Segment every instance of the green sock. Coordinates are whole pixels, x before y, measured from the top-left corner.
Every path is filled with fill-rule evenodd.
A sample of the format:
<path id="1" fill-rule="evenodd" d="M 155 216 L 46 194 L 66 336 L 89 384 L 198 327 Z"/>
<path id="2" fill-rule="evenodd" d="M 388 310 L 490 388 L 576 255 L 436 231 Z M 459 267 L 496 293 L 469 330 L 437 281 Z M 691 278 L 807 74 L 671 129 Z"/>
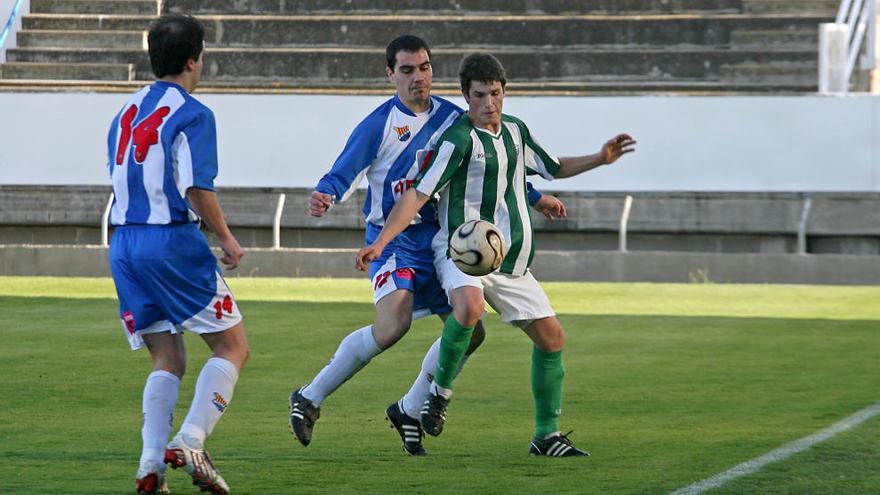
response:
<path id="1" fill-rule="evenodd" d="M 453 380 L 459 368 L 460 363 L 468 347 L 474 327 L 464 327 L 458 323 L 454 316 L 450 315 L 446 320 L 442 334 L 439 353 L 438 366 L 435 374 L 434 381 L 437 385 L 443 388 L 451 389 Z"/>
<path id="2" fill-rule="evenodd" d="M 564 371 L 562 356 L 562 351 L 552 352 L 544 352 L 536 347 L 533 348 L 531 377 L 533 397 L 535 401 L 536 423 L 535 438 L 541 438 L 558 431 L 557 419 L 561 412 Z"/>

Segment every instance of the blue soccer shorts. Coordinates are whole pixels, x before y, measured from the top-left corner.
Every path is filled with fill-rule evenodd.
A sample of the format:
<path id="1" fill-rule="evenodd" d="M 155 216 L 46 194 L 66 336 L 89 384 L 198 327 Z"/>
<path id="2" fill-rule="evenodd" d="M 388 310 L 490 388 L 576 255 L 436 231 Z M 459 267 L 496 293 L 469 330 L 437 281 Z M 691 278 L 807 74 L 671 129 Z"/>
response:
<path id="1" fill-rule="evenodd" d="M 413 295 L 413 315 L 416 319 L 432 314 L 450 314 L 452 310 L 445 292 L 437 278 L 433 262 L 433 252 L 430 244 L 437 230 L 436 226 L 428 224 L 418 224 L 409 227 L 385 247 L 381 256 L 370 263 L 370 275 L 374 291 L 374 304 L 392 292 L 402 289 L 411 291 Z M 367 244 L 372 243 L 381 231 L 380 227 L 369 224 L 367 228 Z"/>
<path id="2" fill-rule="evenodd" d="M 123 328 L 133 350 L 143 346 L 142 335 L 163 332 L 179 333 L 186 330 L 198 333 L 214 333 L 226 330 L 241 322 L 242 317 L 232 294 L 219 271 L 216 259 L 196 224 L 177 224 L 173 225 L 141 225 L 117 227 L 112 238 L 109 255 L 111 271 L 117 291 L 120 307 L 119 312 Z"/>

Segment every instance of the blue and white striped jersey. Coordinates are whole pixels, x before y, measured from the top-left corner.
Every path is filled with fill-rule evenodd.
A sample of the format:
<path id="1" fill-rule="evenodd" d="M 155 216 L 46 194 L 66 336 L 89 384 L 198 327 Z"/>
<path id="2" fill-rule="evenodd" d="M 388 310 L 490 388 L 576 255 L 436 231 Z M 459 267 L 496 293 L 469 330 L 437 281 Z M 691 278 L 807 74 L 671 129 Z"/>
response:
<path id="1" fill-rule="evenodd" d="M 354 129 L 343 150 L 329 172 L 322 177 L 316 187 L 317 191 L 334 196 L 336 202 L 345 201 L 356 189 L 365 175 L 368 181 L 368 189 L 363 211 L 368 224 L 381 227 L 396 202 L 411 185 L 418 171 L 416 155 L 419 150 L 425 148 L 432 136 L 440 133 L 461 115 L 462 110 L 447 100 L 432 96 L 430 110 L 420 114 L 413 113 L 395 95 L 372 112 Z M 436 223 L 435 205 L 428 203 L 414 222 L 424 221 Z"/>
<path id="2" fill-rule="evenodd" d="M 186 190 L 191 187 L 214 191 L 213 182 L 218 170 L 216 129 L 214 116 L 210 109 L 190 95 L 179 85 L 162 81 L 156 81 L 133 95 L 113 121 L 108 136 L 108 165 L 115 197 L 109 220 L 115 226 L 137 224 L 177 224 L 197 221 L 198 217 L 191 209 L 186 197 Z"/>

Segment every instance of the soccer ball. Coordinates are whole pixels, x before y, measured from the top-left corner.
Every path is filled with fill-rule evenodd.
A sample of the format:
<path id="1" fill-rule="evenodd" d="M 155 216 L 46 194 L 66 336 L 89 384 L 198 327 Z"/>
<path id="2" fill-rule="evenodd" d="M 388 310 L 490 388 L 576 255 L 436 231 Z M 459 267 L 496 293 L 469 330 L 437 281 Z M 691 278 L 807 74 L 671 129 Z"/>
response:
<path id="1" fill-rule="evenodd" d="M 459 269 L 466 274 L 474 276 L 482 276 L 491 273 L 499 268 L 507 252 L 507 248 L 501 231 L 492 223 L 482 220 L 471 220 L 462 224 L 454 231 L 449 240 L 449 253 L 450 257 Z"/>

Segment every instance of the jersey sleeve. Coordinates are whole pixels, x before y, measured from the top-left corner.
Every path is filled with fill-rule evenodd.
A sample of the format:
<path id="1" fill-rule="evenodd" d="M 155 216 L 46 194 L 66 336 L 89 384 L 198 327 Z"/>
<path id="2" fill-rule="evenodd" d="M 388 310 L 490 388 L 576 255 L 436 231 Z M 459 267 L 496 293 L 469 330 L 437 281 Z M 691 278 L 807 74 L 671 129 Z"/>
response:
<path id="1" fill-rule="evenodd" d="M 531 134 L 526 125 L 520 121 L 516 121 L 522 133 L 524 148 L 523 152 L 525 165 L 528 175 L 533 175 L 537 174 L 548 180 L 552 180 L 559 172 L 560 165 L 557 159 L 549 155 Z"/>
<path id="2" fill-rule="evenodd" d="M 214 181 L 218 172 L 217 138 L 215 118 L 211 110 L 205 109 L 196 115 L 194 119 L 183 128 L 175 139 L 172 146 L 173 160 L 175 171 L 179 181 L 178 185 L 183 195 L 189 187 L 214 191 Z"/>
<path id="3" fill-rule="evenodd" d="M 355 128 L 348 140 L 343 150 L 334 163 L 329 172 L 320 179 L 315 189 L 319 192 L 332 195 L 337 203 L 345 201 L 356 189 L 365 174 L 367 169 L 376 159 L 382 139 L 382 133 L 387 115 L 384 119 L 377 115 L 370 115 Z"/>
<path id="4" fill-rule="evenodd" d="M 440 192 L 449 182 L 457 170 L 463 165 L 465 156 L 469 155 L 469 150 L 465 149 L 466 145 L 441 137 L 434 149 L 427 151 L 424 156 L 419 173 L 416 178 L 416 188 L 418 192 L 430 196 Z"/>
<path id="5" fill-rule="evenodd" d="M 543 195 L 539 190 L 535 189 L 531 182 L 527 182 L 527 194 L 529 205 L 533 207 L 538 203 Z"/>

